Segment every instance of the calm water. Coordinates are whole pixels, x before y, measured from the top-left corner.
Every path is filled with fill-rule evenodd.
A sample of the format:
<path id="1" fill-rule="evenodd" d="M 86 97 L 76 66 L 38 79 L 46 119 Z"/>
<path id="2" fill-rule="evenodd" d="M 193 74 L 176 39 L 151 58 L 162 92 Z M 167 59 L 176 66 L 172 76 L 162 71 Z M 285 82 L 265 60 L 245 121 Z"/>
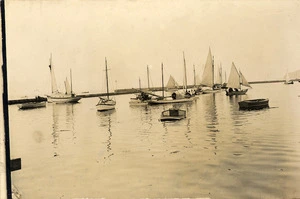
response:
<path id="1" fill-rule="evenodd" d="M 22 157 L 22 170 L 14 172 L 12 176 L 13 182 L 22 194 L 23 199 L 42 198 L 46 199 L 61 198 L 81 198 L 85 197 L 96 198 L 188 198 L 204 197 L 215 198 L 300 198 L 300 96 L 300 83 L 286 86 L 281 83 L 254 85 L 247 95 L 229 98 L 223 93 L 202 95 L 193 103 L 180 105 L 187 110 L 187 118 L 176 123 L 162 123 L 158 121 L 161 112 L 173 105 L 140 107 L 130 107 L 128 101 L 133 95 L 116 96 L 117 106 L 115 111 L 107 113 L 100 113 L 96 111 L 97 98 L 82 99 L 80 103 L 72 105 L 63 105 L 47 104 L 46 108 L 33 110 L 21 111 L 14 105 L 9 107 L 10 113 L 11 147 L 12 158 Z M 271 109 L 256 111 L 239 111 L 237 101 L 248 98 L 269 98 Z"/>

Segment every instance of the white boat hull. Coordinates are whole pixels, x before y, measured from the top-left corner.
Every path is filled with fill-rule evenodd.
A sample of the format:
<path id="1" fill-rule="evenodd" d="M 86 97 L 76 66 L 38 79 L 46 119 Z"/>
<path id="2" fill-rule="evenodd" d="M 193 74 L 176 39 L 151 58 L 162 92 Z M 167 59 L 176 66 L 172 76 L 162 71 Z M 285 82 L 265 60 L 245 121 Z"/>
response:
<path id="1" fill-rule="evenodd" d="M 60 96 L 47 96 L 47 101 L 50 103 L 77 103 L 81 98 L 82 97 L 71 96 L 67 95 L 63 96 L 64 95 Z"/>
<path id="2" fill-rule="evenodd" d="M 189 98 L 177 99 L 171 99 L 155 100 L 149 100 L 148 104 L 152 105 L 159 104 L 165 104 L 176 103 L 180 103 L 191 102 L 195 100 L 195 98 L 193 97 Z"/>
<path id="3" fill-rule="evenodd" d="M 129 103 L 129 105 L 134 106 L 143 106 L 148 105 L 148 99 L 146 102 L 144 99 L 144 101 L 136 99 L 131 99 Z"/>
<path id="4" fill-rule="evenodd" d="M 216 90 L 206 89 L 208 90 L 203 90 L 202 94 L 203 93 L 204 94 L 217 93 L 223 91 L 220 89 L 214 89 Z"/>
<path id="5" fill-rule="evenodd" d="M 245 95 L 248 90 L 249 89 L 244 89 L 246 90 L 236 91 L 232 91 L 230 92 L 226 91 L 226 95 L 228 96 L 241 95 Z"/>
<path id="6" fill-rule="evenodd" d="M 102 98 L 100 98 L 100 100 L 96 106 L 97 107 L 97 111 L 106 111 L 115 109 L 116 102 L 113 100 L 109 99 L 109 100 Z"/>
<path id="7" fill-rule="evenodd" d="M 107 105 L 103 104 L 105 105 L 97 105 L 97 111 L 106 111 L 115 109 L 115 105 Z"/>

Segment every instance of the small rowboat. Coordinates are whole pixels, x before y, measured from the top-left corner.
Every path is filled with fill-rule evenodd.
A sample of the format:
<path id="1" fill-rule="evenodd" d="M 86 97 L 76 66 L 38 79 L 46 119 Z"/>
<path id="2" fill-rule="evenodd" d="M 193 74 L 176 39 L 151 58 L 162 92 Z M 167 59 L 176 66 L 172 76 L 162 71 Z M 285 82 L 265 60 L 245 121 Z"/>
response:
<path id="1" fill-rule="evenodd" d="M 240 109 L 243 110 L 254 110 L 266 108 L 269 108 L 269 99 L 254 99 L 250 100 L 246 100 L 238 102 L 239 106 Z"/>
<path id="2" fill-rule="evenodd" d="M 173 121 L 180 120 L 184 118 L 186 118 L 186 112 L 185 110 L 181 110 L 176 108 L 171 108 L 168 110 L 166 110 L 162 112 L 161 116 L 160 121 Z"/>
<path id="3" fill-rule="evenodd" d="M 27 102 L 29 103 L 25 103 L 18 105 L 19 109 L 32 109 L 46 107 L 46 102 Z"/>

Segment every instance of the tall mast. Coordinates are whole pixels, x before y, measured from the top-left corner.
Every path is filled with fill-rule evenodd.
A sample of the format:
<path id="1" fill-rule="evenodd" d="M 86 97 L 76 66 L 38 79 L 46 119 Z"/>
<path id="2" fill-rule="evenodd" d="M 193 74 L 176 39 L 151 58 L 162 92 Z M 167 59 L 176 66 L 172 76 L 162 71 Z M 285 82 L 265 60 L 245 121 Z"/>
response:
<path id="1" fill-rule="evenodd" d="M 187 92 L 187 79 L 186 68 L 186 64 L 184 52 L 183 53 L 184 67 L 184 87 L 186 90 Z"/>
<path id="2" fill-rule="evenodd" d="M 163 69 L 163 63 L 161 64 L 162 78 L 162 95 L 164 99 L 164 82 Z"/>
<path id="3" fill-rule="evenodd" d="M 194 87 L 196 87 L 196 76 L 195 69 L 195 65 L 193 65 L 194 79 Z"/>
<path id="4" fill-rule="evenodd" d="M 139 76 L 139 88 L 141 91 L 141 81 Z"/>
<path id="5" fill-rule="evenodd" d="M 107 64 L 107 60 L 105 56 L 105 67 L 106 75 L 106 79 L 107 93 L 107 97 L 109 100 L 109 93 L 108 80 L 108 75 Z"/>
<path id="6" fill-rule="evenodd" d="M 72 70 L 70 68 L 70 76 L 71 90 L 71 96 L 73 94 L 72 85 Z"/>
<path id="7" fill-rule="evenodd" d="M 147 64 L 147 74 L 148 86 L 148 90 L 150 90 L 150 86 L 149 77 L 149 68 Z"/>
<path id="8" fill-rule="evenodd" d="M 214 88 L 214 55 L 212 58 L 212 81 L 213 85 L 212 88 Z"/>

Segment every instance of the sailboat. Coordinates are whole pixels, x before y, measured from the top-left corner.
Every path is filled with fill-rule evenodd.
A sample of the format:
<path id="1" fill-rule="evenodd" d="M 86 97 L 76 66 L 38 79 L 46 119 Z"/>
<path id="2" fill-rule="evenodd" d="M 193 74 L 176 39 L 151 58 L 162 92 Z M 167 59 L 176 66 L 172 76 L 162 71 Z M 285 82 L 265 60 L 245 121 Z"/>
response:
<path id="1" fill-rule="evenodd" d="M 288 71 L 285 76 L 285 80 L 284 84 L 287 84 L 285 85 L 289 84 L 293 84 L 293 82 L 290 78 Z"/>
<path id="2" fill-rule="evenodd" d="M 110 98 L 109 97 L 109 93 L 108 76 L 107 64 L 107 60 L 105 57 L 105 63 L 106 79 L 106 97 L 107 98 L 99 97 L 100 99 L 96 106 L 98 111 L 106 111 L 115 109 L 116 101 Z"/>
<path id="3" fill-rule="evenodd" d="M 51 75 L 51 79 L 52 93 L 51 95 L 47 96 L 47 101 L 51 103 L 76 103 L 82 98 L 77 96 L 73 93 L 72 88 L 72 73 L 70 69 L 71 87 L 69 83 L 68 84 L 68 88 L 66 85 L 67 83 L 65 82 L 66 89 L 66 93 L 63 93 L 59 92 L 57 86 L 55 77 L 54 70 L 52 63 L 52 54 L 50 57 L 50 62 L 49 66 Z"/>
<path id="4" fill-rule="evenodd" d="M 185 57 L 184 60 L 184 88 L 185 92 L 184 96 L 181 96 L 175 93 L 176 92 L 172 93 L 171 98 L 169 97 L 165 97 L 164 95 L 165 89 L 164 91 L 164 86 L 163 69 L 163 62 L 161 66 L 162 76 L 162 96 L 156 99 L 151 100 L 147 103 L 151 104 L 149 105 L 162 104 L 176 103 L 191 102 L 195 100 L 194 96 L 193 98 L 189 92 L 188 94 L 187 87 L 187 79 L 186 74 Z M 184 54 L 183 52 L 183 56 L 184 58 Z"/>
<path id="5" fill-rule="evenodd" d="M 214 79 L 214 62 L 213 57 L 211 53 L 211 49 L 209 47 L 209 52 L 207 58 L 205 66 L 203 73 L 202 80 L 201 84 L 205 87 L 209 87 L 207 89 L 203 90 L 203 94 L 212 93 L 220 92 L 221 90 L 220 88 L 216 88 L 215 86 Z"/>
<path id="6" fill-rule="evenodd" d="M 148 101 L 151 100 L 151 96 L 149 95 L 153 95 L 150 91 L 149 73 L 149 69 L 147 65 L 147 75 L 148 83 L 148 87 L 147 91 L 142 91 L 141 85 L 141 81 L 139 77 L 139 89 L 140 93 L 137 94 L 136 97 L 132 98 L 130 98 L 129 104 L 132 106 L 141 106 L 148 105 Z"/>
<path id="7" fill-rule="evenodd" d="M 245 86 L 251 88 L 252 88 L 245 78 L 241 71 L 238 71 L 234 63 L 232 61 L 232 65 L 230 73 L 227 84 L 228 90 L 226 90 L 226 94 L 227 96 L 240 95 L 244 95 L 249 90 L 247 89 L 242 89 L 241 86 Z"/>

